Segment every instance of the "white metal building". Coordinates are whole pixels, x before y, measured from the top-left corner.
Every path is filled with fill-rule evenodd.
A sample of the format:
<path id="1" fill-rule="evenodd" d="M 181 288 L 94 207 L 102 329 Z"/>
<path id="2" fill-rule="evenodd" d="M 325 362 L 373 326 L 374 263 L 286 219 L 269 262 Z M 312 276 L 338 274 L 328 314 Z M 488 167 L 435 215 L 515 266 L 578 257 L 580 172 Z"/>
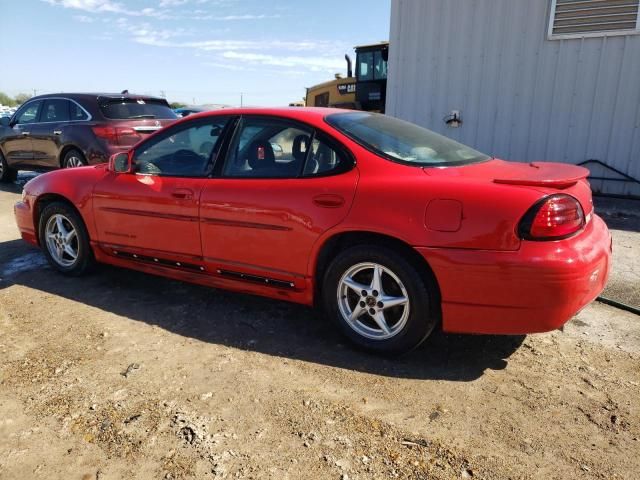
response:
<path id="1" fill-rule="evenodd" d="M 386 114 L 409 120 L 501 158 L 522 161 L 548 160 L 575 163 L 596 160 L 640 181 L 640 0 L 392 0 L 388 86 Z M 640 183 L 591 179 L 593 188 L 604 193 L 640 196 Z M 590 161 L 592 176 L 621 180 L 624 176 Z M 444 122 L 454 111 L 459 111 L 462 122 L 457 129 Z"/>

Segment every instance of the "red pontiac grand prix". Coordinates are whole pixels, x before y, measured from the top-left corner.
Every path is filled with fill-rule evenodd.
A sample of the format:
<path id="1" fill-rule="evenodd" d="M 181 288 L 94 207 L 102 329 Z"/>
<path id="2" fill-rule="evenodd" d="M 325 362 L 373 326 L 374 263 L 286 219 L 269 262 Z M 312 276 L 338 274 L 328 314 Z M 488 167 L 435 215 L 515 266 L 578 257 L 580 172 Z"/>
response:
<path id="1" fill-rule="evenodd" d="M 605 224 L 594 212 L 586 168 L 552 163 L 514 163 L 496 159 L 418 126 L 383 115 L 332 109 L 232 109 L 189 116 L 155 133 L 125 153 L 113 155 L 108 164 L 50 172 L 28 182 L 14 211 L 23 239 L 42 248 L 52 266 L 64 274 L 81 275 L 96 261 L 201 284 L 311 305 L 321 305 L 342 332 L 360 347 L 383 353 L 401 353 L 418 346 L 437 326 L 448 332 L 519 334 L 548 331 L 560 327 L 602 291 L 610 269 L 611 237 Z"/>

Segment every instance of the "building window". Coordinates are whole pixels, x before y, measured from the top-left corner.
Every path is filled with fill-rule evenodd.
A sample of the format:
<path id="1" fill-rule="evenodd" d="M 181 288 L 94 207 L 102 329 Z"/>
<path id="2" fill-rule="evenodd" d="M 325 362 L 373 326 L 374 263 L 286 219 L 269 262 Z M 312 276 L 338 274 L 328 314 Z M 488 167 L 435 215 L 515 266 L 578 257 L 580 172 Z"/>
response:
<path id="1" fill-rule="evenodd" d="M 548 34 L 549 39 L 557 39 L 636 34 L 640 33 L 640 0 L 552 0 Z"/>
<path id="2" fill-rule="evenodd" d="M 329 105 L 329 92 L 327 92 L 320 94 L 316 95 L 314 103 L 315 108 L 316 107 L 328 107 Z"/>

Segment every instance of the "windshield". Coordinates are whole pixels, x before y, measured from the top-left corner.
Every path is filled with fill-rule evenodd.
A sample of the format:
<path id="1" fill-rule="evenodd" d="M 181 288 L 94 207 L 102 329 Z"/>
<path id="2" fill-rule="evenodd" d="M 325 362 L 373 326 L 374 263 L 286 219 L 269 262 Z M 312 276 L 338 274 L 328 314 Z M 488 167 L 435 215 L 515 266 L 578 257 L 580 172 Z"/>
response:
<path id="1" fill-rule="evenodd" d="M 173 119 L 178 118 L 177 116 L 165 101 L 153 99 L 143 99 L 126 98 L 122 99 L 106 99 L 100 102 L 100 109 L 106 118 L 115 119 Z"/>
<path id="2" fill-rule="evenodd" d="M 489 156 L 441 135 L 408 122 L 384 115 L 365 112 L 334 113 L 326 117 L 327 123 L 373 152 L 393 161 L 419 166 L 441 166 L 474 163 L 490 159 Z"/>

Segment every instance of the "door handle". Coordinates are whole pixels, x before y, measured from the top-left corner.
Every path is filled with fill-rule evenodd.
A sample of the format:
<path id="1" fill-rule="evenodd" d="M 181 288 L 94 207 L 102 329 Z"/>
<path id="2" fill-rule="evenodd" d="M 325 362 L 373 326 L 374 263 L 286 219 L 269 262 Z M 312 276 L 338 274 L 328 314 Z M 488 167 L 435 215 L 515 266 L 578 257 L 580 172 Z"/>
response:
<path id="1" fill-rule="evenodd" d="M 313 203 L 319 207 L 328 208 L 338 208 L 344 205 L 345 201 L 343 197 L 339 195 L 335 194 L 320 194 L 313 197 Z"/>
<path id="2" fill-rule="evenodd" d="M 62 133 L 62 131 L 60 130 L 54 130 L 53 133 L 55 135 L 61 135 Z"/>
<path id="3" fill-rule="evenodd" d="M 180 199 L 192 199 L 193 197 L 193 191 L 189 189 L 177 189 L 172 192 L 172 197 Z"/>
<path id="4" fill-rule="evenodd" d="M 21 134 L 22 136 L 26 136 L 30 135 L 30 132 L 28 131 L 22 131 Z"/>

